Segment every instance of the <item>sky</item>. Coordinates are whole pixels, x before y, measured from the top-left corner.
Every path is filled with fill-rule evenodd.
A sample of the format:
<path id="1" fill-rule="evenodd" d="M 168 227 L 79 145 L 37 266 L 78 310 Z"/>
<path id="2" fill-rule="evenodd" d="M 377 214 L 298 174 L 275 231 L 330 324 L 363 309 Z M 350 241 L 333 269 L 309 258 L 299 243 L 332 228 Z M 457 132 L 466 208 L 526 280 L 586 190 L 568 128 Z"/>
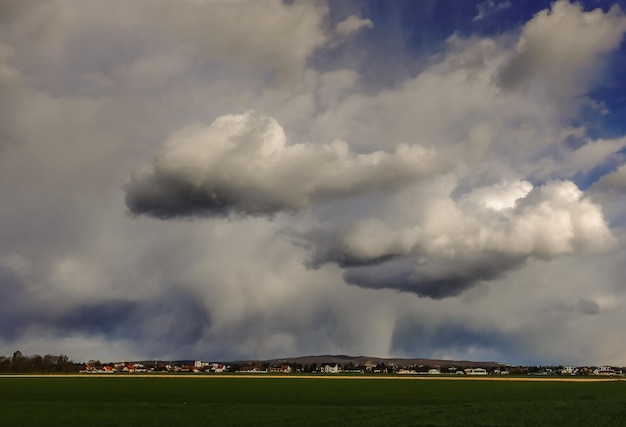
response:
<path id="1" fill-rule="evenodd" d="M 626 1 L 571 1 L 299 0 L 1 0 L 0 7 L 0 354 L 66 354 L 75 361 L 165 359 L 235 360 L 331 354 L 458 359 L 525 364 L 625 364 L 626 278 L 626 80 Z"/>

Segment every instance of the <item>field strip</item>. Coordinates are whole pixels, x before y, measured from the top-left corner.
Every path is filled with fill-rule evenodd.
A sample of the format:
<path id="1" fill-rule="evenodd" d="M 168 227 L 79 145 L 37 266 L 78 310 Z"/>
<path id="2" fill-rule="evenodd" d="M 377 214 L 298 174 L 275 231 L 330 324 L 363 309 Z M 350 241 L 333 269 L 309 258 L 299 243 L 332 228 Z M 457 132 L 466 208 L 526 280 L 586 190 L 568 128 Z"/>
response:
<path id="1" fill-rule="evenodd" d="M 544 378 L 540 377 L 470 376 L 438 376 L 408 375 L 386 376 L 350 375 L 293 375 L 249 374 L 237 374 L 199 375 L 190 374 L 186 375 L 166 374 L 137 374 L 119 373 L 117 374 L 0 374 L 0 378 L 173 378 L 196 379 L 217 379 L 221 378 L 236 379 L 309 379 L 338 380 L 388 380 L 457 381 L 508 381 L 531 382 L 603 382 L 626 381 L 624 377 L 616 378 L 588 377 L 584 378 L 564 377 L 552 377 Z"/>

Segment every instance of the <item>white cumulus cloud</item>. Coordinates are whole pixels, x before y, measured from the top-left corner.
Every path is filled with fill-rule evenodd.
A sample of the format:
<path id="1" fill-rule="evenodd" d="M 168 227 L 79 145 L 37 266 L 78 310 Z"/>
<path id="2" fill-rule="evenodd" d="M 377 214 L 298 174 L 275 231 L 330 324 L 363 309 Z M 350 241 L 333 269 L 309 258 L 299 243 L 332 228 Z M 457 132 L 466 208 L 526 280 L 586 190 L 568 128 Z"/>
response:
<path id="1" fill-rule="evenodd" d="M 289 233 L 299 242 L 311 250 L 310 266 L 318 267 L 326 263 L 335 263 L 345 269 L 344 278 L 350 283 L 366 287 L 395 289 L 435 298 L 457 295 L 480 282 L 500 278 L 511 270 L 519 268 L 530 258 L 548 260 L 565 255 L 588 251 L 601 251 L 613 248 L 616 242 L 603 216 L 601 208 L 584 195 L 571 181 L 553 181 L 535 188 L 528 182 L 523 181 L 476 189 L 457 201 L 443 194 L 436 196 L 422 196 L 422 208 L 412 208 L 417 212 L 409 219 L 410 224 L 391 226 L 393 211 L 382 213 L 382 220 L 365 219 L 340 225 L 336 230 L 316 229 Z"/>
<path id="2" fill-rule="evenodd" d="M 274 119 L 249 112 L 244 114 L 221 116 L 208 126 L 188 127 L 170 137 L 151 163 L 141 167 L 134 172 L 126 188 L 126 202 L 131 212 L 163 218 L 183 216 L 216 216 L 238 213 L 256 215 L 270 215 L 283 210 L 296 210 L 304 208 L 316 201 L 345 198 L 370 192 L 394 189 L 443 172 L 446 168 L 433 151 L 416 145 L 399 144 L 393 153 L 380 151 L 364 154 L 352 153 L 345 142 L 339 140 L 329 144 L 304 143 L 287 145 L 284 130 Z"/>

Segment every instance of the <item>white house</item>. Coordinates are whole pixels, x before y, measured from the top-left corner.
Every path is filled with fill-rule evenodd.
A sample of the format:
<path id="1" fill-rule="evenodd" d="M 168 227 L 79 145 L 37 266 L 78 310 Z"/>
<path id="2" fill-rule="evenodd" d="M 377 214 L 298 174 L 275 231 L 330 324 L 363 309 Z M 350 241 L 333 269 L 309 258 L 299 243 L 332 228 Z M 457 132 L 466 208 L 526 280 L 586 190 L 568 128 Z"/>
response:
<path id="1" fill-rule="evenodd" d="M 576 375 L 578 369 L 577 369 L 573 367 L 569 366 L 562 369 L 561 372 L 562 375 Z"/>
<path id="2" fill-rule="evenodd" d="M 222 373 L 226 372 L 228 368 L 226 365 L 222 364 L 214 363 L 212 366 L 213 371 L 216 373 Z"/>
<path id="3" fill-rule="evenodd" d="M 613 375 L 616 373 L 614 369 L 610 367 L 606 366 L 602 366 L 600 367 L 595 369 L 593 372 L 594 375 Z"/>
<path id="4" fill-rule="evenodd" d="M 338 364 L 336 364 L 333 366 L 326 364 L 321 368 L 321 372 L 324 373 L 340 373 L 341 371 L 341 366 L 340 368 Z"/>

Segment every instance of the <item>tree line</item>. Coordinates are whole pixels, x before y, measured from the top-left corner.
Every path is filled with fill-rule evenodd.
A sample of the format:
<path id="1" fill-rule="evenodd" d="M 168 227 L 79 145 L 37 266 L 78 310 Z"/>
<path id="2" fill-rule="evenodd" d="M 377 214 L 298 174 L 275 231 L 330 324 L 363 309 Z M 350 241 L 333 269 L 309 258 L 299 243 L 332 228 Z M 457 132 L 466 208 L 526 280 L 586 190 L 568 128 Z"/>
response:
<path id="1" fill-rule="evenodd" d="M 25 355 L 20 351 L 15 351 L 12 356 L 0 356 L 0 372 L 5 373 L 61 373 L 78 372 L 85 367 L 85 363 L 76 363 L 71 360 L 65 355 L 55 355 L 47 354 L 43 356 L 39 355 Z"/>

